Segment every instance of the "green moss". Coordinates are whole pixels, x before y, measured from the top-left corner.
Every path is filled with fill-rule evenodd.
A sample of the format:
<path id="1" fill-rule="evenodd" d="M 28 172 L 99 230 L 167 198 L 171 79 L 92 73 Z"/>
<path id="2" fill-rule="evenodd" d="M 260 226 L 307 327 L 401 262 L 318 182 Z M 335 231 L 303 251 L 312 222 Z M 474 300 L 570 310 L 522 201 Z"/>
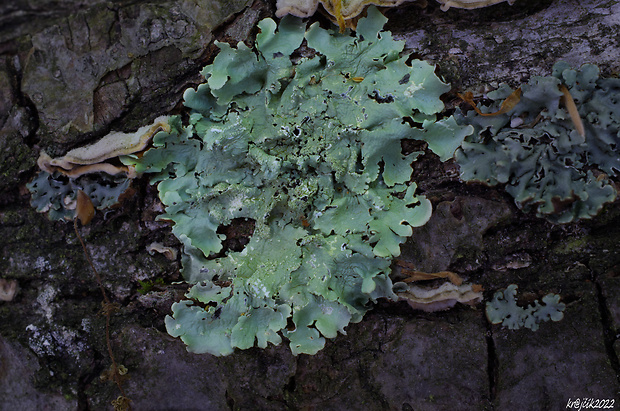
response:
<path id="1" fill-rule="evenodd" d="M 587 251 L 587 249 L 591 248 L 591 245 L 589 241 L 589 236 L 584 237 L 571 239 L 567 241 L 563 242 L 558 246 L 553 249 L 553 252 L 562 255 L 573 255 L 577 253 L 581 254 Z"/>
<path id="2" fill-rule="evenodd" d="M 154 280 L 146 280 L 144 281 L 138 280 L 140 287 L 137 292 L 143 295 L 144 295 L 152 291 L 158 287 L 159 286 L 161 286 L 165 284 L 164 280 L 162 278 L 158 278 Z"/>

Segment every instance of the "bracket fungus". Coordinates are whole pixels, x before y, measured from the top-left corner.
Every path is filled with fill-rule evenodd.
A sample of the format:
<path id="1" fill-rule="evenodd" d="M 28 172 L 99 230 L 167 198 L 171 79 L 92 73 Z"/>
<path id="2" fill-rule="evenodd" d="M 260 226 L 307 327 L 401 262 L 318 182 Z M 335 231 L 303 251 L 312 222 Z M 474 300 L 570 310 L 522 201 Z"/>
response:
<path id="1" fill-rule="evenodd" d="M 412 308 L 428 312 L 444 311 L 455 306 L 457 302 L 460 303 L 473 306 L 482 301 L 482 286 L 474 284 L 465 284 L 457 285 L 451 282 L 446 282 L 437 287 L 408 284 L 402 282 L 394 283 L 394 290 L 400 300 L 405 300 Z"/>
<path id="2" fill-rule="evenodd" d="M 111 175 L 125 174 L 130 178 L 136 178 L 136 173 L 131 167 L 109 163 L 107 161 L 126 155 L 134 154 L 145 150 L 155 134 L 160 131 L 170 131 L 167 116 L 162 116 L 155 119 L 153 124 L 141 127 L 134 133 L 113 132 L 105 136 L 93 144 L 72 149 L 62 157 L 52 158 L 42 151 L 37 162 L 41 170 L 51 173 L 58 172 L 74 179 L 86 174 L 101 172 Z"/>
<path id="3" fill-rule="evenodd" d="M 507 1 L 512 6 L 516 0 L 437 0 L 441 5 L 441 10 L 446 12 L 450 8 L 473 9 L 486 7 L 505 2 Z"/>
<path id="4" fill-rule="evenodd" d="M 159 242 L 154 242 L 147 246 L 147 250 L 149 254 L 153 255 L 157 253 L 163 254 L 167 259 L 174 261 L 177 257 L 177 250 L 170 247 L 168 247 L 163 244 Z"/>
<path id="5" fill-rule="evenodd" d="M 417 271 L 410 262 L 401 260 L 396 262 L 397 271 L 393 274 L 399 280 L 393 285 L 393 290 L 400 300 L 406 300 L 413 309 L 431 312 L 447 310 L 455 306 L 457 302 L 472 306 L 478 304 L 482 299 L 482 286 L 474 284 L 464 284 L 462 279 L 458 274 L 448 271 L 429 273 Z M 449 280 L 439 285 L 433 283 L 440 279 Z M 424 285 L 418 284 L 421 282 L 428 283 Z"/>

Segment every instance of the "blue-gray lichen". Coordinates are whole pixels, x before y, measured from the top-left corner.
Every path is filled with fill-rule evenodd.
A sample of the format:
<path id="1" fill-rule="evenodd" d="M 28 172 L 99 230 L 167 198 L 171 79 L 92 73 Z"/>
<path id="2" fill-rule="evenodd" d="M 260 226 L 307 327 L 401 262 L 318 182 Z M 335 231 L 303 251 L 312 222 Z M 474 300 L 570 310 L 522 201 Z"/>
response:
<path id="1" fill-rule="evenodd" d="M 565 304 L 560 302 L 560 296 L 556 294 L 547 294 L 542 299 L 544 304 L 540 304 L 537 300 L 526 308 L 518 307 L 515 297 L 516 295 L 517 285 L 511 284 L 503 291 L 496 292 L 492 301 L 486 303 L 486 314 L 489 321 L 493 324 L 500 324 L 511 329 L 517 329 L 525 327 L 535 331 L 539 328 L 539 323 L 551 320 L 557 322 L 563 318 L 563 312 L 565 308 Z"/>
<path id="2" fill-rule="evenodd" d="M 87 194 L 97 209 L 105 209 L 118 203 L 119 198 L 129 187 L 131 180 L 125 176 L 112 176 L 102 173 L 83 175 L 75 179 L 65 176 L 58 172 L 52 173 L 41 171 L 27 186 L 31 193 L 31 204 L 39 212 L 46 212 L 51 220 L 60 220 L 64 219 L 71 220 L 75 217 L 76 211 L 77 191 L 82 190 Z"/>
<path id="3" fill-rule="evenodd" d="M 562 61 L 554 66 L 553 75 L 548 77 L 533 77 L 522 89 L 520 101 L 507 113 L 494 116 L 482 116 L 471 111 L 464 116 L 457 113 L 458 123 L 474 125 L 475 131 L 462 145 L 455 156 L 462 169 L 462 180 L 482 182 L 491 185 L 506 184 L 506 191 L 512 195 L 519 207 L 555 222 L 564 223 L 580 218 L 589 218 L 597 214 L 605 203 L 613 201 L 617 194 L 609 178 L 620 173 L 620 78 L 599 78 L 598 67 L 586 65 L 575 71 Z M 494 102 L 486 109 L 490 113 L 496 111 L 503 100 L 514 92 L 506 85 L 487 95 Z M 571 118 L 561 85 L 568 90 L 577 107 L 579 117 L 583 121 L 585 132 L 581 134 L 578 127 L 579 119 Z"/>

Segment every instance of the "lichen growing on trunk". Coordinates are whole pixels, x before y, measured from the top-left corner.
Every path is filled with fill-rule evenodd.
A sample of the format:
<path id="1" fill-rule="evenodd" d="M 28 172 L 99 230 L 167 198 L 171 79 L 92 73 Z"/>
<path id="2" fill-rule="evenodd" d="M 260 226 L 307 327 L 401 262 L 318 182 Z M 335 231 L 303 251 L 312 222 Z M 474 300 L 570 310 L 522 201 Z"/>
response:
<path id="1" fill-rule="evenodd" d="M 405 44 L 393 40 L 389 32 L 380 31 L 386 19 L 373 7 L 365 19 L 360 20 L 355 36 L 325 30 L 314 24 L 306 31 L 300 19 L 285 17 L 278 28 L 270 18 L 260 22 L 255 51 L 240 43 L 234 48 L 222 43 L 214 63 L 203 70 L 206 82 L 185 92 L 185 103 L 191 110 L 188 126 L 183 126 L 178 118 L 171 118 L 172 132 L 155 135 L 153 148 L 140 158 L 126 160 L 139 171 L 152 172 L 167 212 L 160 217 L 174 222 L 173 232 L 185 244 L 184 275 L 194 286 L 187 295 L 188 299 L 173 305 L 174 316 L 165 319 L 169 334 L 183 338 L 191 351 L 226 355 L 236 349 L 280 343 L 283 336 L 289 339 L 292 352 L 314 354 L 324 346 L 324 338 L 334 338 L 350 322 L 360 321 L 372 301 L 382 297 L 395 298 L 389 276 L 391 257 L 400 255 L 400 244 L 431 216 L 430 201 L 415 194 L 411 163 L 420 153 L 401 154 L 402 138 L 424 139 L 443 160 L 450 158 L 470 128 L 458 126 L 453 118 L 437 120 L 436 114 L 444 108 L 439 96 L 450 88 L 435 76 L 429 63 L 398 56 Z M 219 228 L 241 218 L 253 223 L 253 234 L 242 250 L 225 249 Z M 291 58 L 304 39 L 317 54 L 312 58 Z"/>

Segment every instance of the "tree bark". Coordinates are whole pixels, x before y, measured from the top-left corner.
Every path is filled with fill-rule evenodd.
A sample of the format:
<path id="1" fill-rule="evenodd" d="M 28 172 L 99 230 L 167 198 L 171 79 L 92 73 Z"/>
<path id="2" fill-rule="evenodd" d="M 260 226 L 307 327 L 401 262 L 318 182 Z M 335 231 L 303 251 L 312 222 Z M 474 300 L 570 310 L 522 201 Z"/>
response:
<path id="1" fill-rule="evenodd" d="M 123 383 L 134 409 L 288 409 L 292 408 L 369 409 L 565 409 L 568 400 L 582 397 L 604 399 L 617 397 L 620 374 L 618 331 L 620 327 L 620 202 L 609 204 L 596 219 L 558 226 L 520 212 L 502 189 L 467 185 L 459 181 L 456 163 L 441 163 L 427 153 L 415 168 L 419 188 L 434 202 L 434 216 L 403 246 L 401 259 L 424 271 L 451 270 L 485 288 L 485 299 L 514 282 L 520 286 L 521 304 L 530 303 L 548 293 L 559 293 L 567 306 L 563 321 L 543 324 L 538 332 L 509 330 L 487 323 L 483 303 L 476 308 L 460 307 L 441 313 L 418 313 L 404 303 L 381 302 L 358 324 L 352 324 L 317 355 L 293 357 L 285 346 L 239 351 L 225 358 L 187 354 L 182 343 L 166 335 L 163 319 L 186 289 L 179 275 L 179 261 L 146 252 L 154 241 L 180 248 L 168 225 L 154 219 L 163 209 L 146 177 L 135 182 L 133 195 L 118 208 L 100 214 L 81 232 L 108 294 L 120 307 L 111 317 L 112 346 L 118 362 L 128 368 L 130 378 Z M 42 148 L 55 157 L 75 146 L 94 141 L 112 130 L 133 130 L 160 115 L 179 111 L 183 90 L 200 82 L 199 69 L 214 58 L 214 39 L 235 43 L 253 38 L 258 20 L 273 15 L 275 5 L 264 1 L 103 1 L 17 1 L 0 4 L 0 282 L 16 281 L 20 290 L 8 301 L 0 301 L 0 409 L 106 409 L 119 394 L 115 386 L 99 378 L 109 366 L 105 337 L 105 317 L 98 314 L 102 297 L 70 223 L 52 222 L 31 208 L 25 184 L 37 171 L 36 160 Z M 448 110 L 460 103 L 454 93 L 469 90 L 480 96 L 505 82 L 516 87 L 536 75 L 549 75 L 553 64 L 564 59 L 576 68 L 585 63 L 598 64 L 604 77 L 620 73 L 620 0 L 519 0 L 483 9 L 443 11 L 431 0 L 426 8 L 410 3 L 383 12 L 390 18 L 386 27 L 417 57 L 437 64 L 437 71 L 454 89 L 446 98 Z"/>

